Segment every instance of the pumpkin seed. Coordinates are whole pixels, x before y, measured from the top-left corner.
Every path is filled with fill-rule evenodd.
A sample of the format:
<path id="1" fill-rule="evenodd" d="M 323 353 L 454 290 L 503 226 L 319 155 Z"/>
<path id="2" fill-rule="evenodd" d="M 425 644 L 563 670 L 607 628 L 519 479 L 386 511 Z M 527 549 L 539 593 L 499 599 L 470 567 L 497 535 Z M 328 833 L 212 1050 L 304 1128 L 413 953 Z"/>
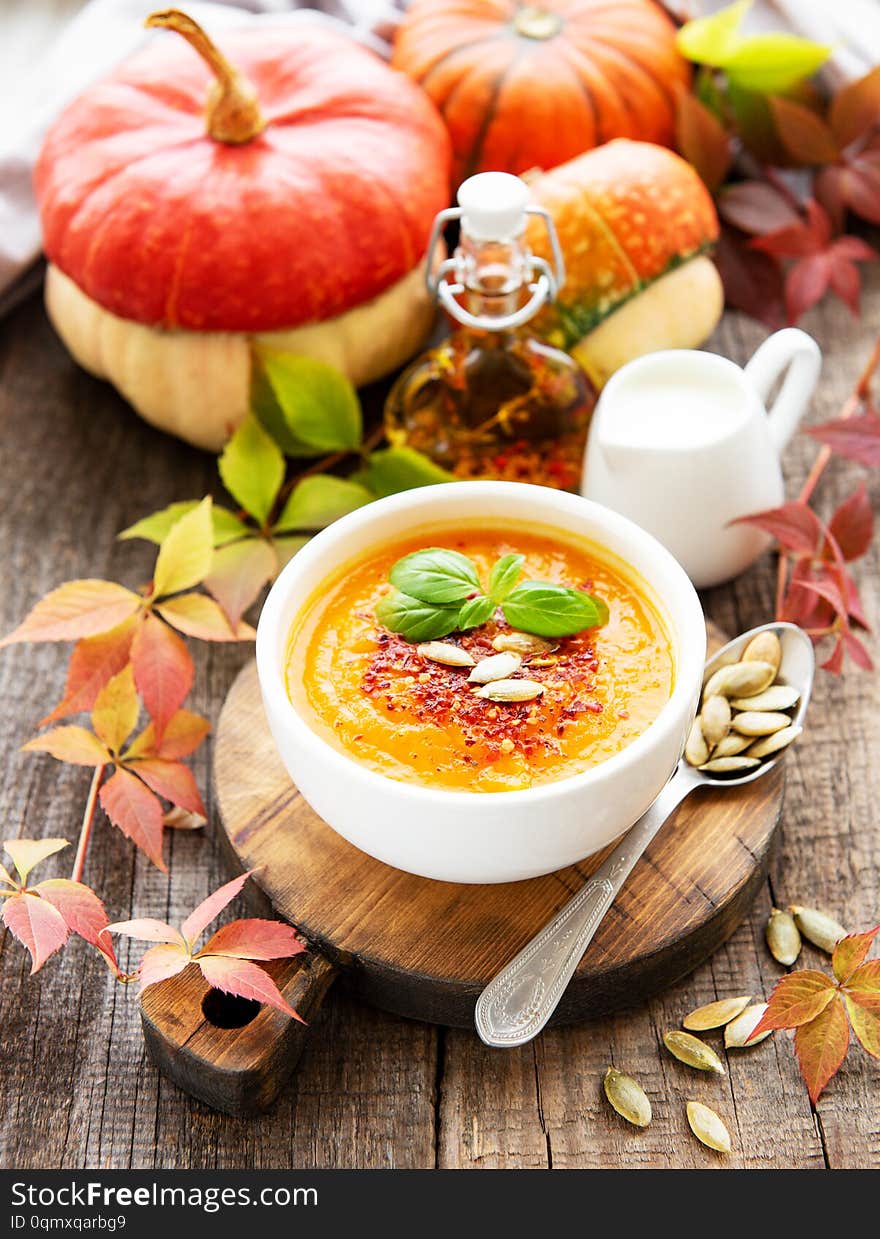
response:
<path id="1" fill-rule="evenodd" d="M 715 758 L 699 767 L 700 770 L 710 773 L 724 773 L 745 772 L 761 764 L 757 758 L 738 756 Z"/>
<path id="2" fill-rule="evenodd" d="M 772 1029 L 766 1030 L 753 1040 L 748 1039 L 768 1008 L 768 1003 L 759 1003 L 746 1007 L 739 1015 L 726 1025 L 724 1032 L 724 1043 L 726 1048 L 743 1048 L 758 1044 L 772 1034 Z"/>
<path id="3" fill-rule="evenodd" d="M 780 640 L 776 633 L 770 629 L 756 635 L 746 647 L 741 657 L 741 661 L 746 662 L 759 661 L 767 664 L 773 669 L 773 680 L 778 673 L 782 657 L 782 650 Z"/>
<path id="4" fill-rule="evenodd" d="M 686 1108 L 688 1122 L 694 1135 L 703 1144 L 716 1151 L 728 1154 L 731 1150 L 731 1138 L 725 1125 L 716 1112 L 702 1103 L 688 1100 Z"/>
<path id="5" fill-rule="evenodd" d="M 800 694 L 796 688 L 788 685 L 774 684 L 759 694 L 749 697 L 736 698 L 731 701 L 732 708 L 741 711 L 782 711 L 790 709 L 798 702 Z"/>
<path id="6" fill-rule="evenodd" d="M 477 690 L 476 695 L 482 698 L 495 702 L 513 703 L 531 700 L 542 695 L 544 691 L 544 685 L 528 679 L 502 679 L 487 684 Z"/>
<path id="7" fill-rule="evenodd" d="M 701 714 L 701 726 L 704 738 L 711 751 L 730 730 L 731 718 L 731 711 L 728 699 L 720 695 L 715 695 L 705 700 Z"/>
<path id="8" fill-rule="evenodd" d="M 718 669 L 707 682 L 704 691 L 704 700 L 718 694 L 731 698 L 756 695 L 762 692 L 772 684 L 776 673 L 772 666 L 762 661 L 751 661 L 728 664 Z"/>
<path id="9" fill-rule="evenodd" d="M 675 1030 L 665 1034 L 663 1039 L 666 1047 L 672 1055 L 680 1061 L 698 1070 L 715 1072 L 722 1075 L 726 1074 L 725 1069 L 719 1057 L 709 1045 L 687 1032 Z"/>
<path id="10" fill-rule="evenodd" d="M 732 718 L 732 728 L 739 733 L 748 736 L 766 736 L 790 726 L 792 721 L 787 714 L 767 711 L 750 711 L 737 714 Z"/>
<path id="11" fill-rule="evenodd" d="M 555 666 L 559 661 L 559 656 L 551 656 L 544 657 L 528 658 L 528 666 L 536 668 Z"/>
<path id="12" fill-rule="evenodd" d="M 741 753 L 753 743 L 752 737 L 740 735 L 734 732 L 729 732 L 718 744 L 713 751 L 713 760 L 735 756 Z"/>
<path id="13" fill-rule="evenodd" d="M 546 654 L 556 648 L 554 644 L 535 635 L 513 630 L 508 632 L 499 633 L 492 641 L 492 646 L 496 651 L 515 653 L 523 657 L 539 654 Z"/>
<path id="14" fill-rule="evenodd" d="M 604 1090 L 607 1100 L 615 1111 L 633 1125 L 644 1128 L 651 1122 L 652 1112 L 650 1101 L 643 1089 L 633 1078 L 609 1066 L 604 1077 Z"/>
<path id="15" fill-rule="evenodd" d="M 464 649 L 451 643 L 435 641 L 419 644 L 416 648 L 418 654 L 432 662 L 454 667 L 472 667 L 476 664 L 474 658 Z"/>
<path id="16" fill-rule="evenodd" d="M 522 661 L 520 656 L 511 652 L 502 652 L 480 660 L 473 668 L 468 677 L 469 683 L 486 684 L 493 681 L 509 679 L 519 668 Z"/>
<path id="17" fill-rule="evenodd" d="M 802 727 L 790 725 L 755 741 L 747 750 L 747 755 L 762 759 L 782 750 L 795 741 L 802 733 Z"/>
<path id="18" fill-rule="evenodd" d="M 788 910 L 793 916 L 798 929 L 803 936 L 814 945 L 830 954 L 842 937 L 847 936 L 847 930 L 828 915 L 818 910 L 791 904 Z"/>
<path id="19" fill-rule="evenodd" d="M 771 954 L 776 961 L 786 966 L 794 964 L 798 958 L 802 947 L 801 936 L 794 918 L 790 912 L 772 908 L 765 930 L 765 938 Z"/>
<path id="20" fill-rule="evenodd" d="M 703 1031 L 717 1028 L 726 1025 L 743 1011 L 751 1001 L 751 995 L 747 995 L 715 1001 L 700 1007 L 691 1012 L 683 1019 L 683 1028 L 694 1031 Z"/>
<path id="21" fill-rule="evenodd" d="M 694 721 L 690 730 L 685 747 L 685 756 L 688 763 L 693 766 L 700 766 L 709 760 L 709 748 L 703 735 L 700 716 L 697 716 Z"/>

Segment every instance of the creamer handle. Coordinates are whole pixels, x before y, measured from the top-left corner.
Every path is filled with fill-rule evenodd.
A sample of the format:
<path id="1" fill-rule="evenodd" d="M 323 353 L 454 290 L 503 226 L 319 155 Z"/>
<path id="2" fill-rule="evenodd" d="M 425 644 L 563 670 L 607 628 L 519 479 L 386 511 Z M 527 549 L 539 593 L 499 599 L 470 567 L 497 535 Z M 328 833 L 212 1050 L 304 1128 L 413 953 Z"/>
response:
<path id="1" fill-rule="evenodd" d="M 777 332 L 764 341 L 744 368 L 744 372 L 765 404 L 775 382 L 787 370 L 780 390 L 772 406 L 768 409 L 769 429 L 777 452 L 781 454 L 805 413 L 819 377 L 822 360 L 822 354 L 815 340 L 805 332 L 796 328 L 787 328 Z"/>

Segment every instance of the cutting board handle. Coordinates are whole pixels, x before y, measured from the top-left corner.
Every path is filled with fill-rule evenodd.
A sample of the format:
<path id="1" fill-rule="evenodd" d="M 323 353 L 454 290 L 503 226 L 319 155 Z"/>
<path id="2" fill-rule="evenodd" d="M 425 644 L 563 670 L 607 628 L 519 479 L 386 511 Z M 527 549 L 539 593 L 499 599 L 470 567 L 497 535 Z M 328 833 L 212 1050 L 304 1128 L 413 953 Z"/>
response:
<path id="1" fill-rule="evenodd" d="M 211 1107 L 237 1117 L 257 1114 L 269 1108 L 296 1064 L 304 1045 L 309 1028 L 273 1008 L 213 990 L 194 964 L 175 977 L 146 988 L 141 998 L 141 1013 L 146 1046 L 157 1068 L 183 1089 Z M 310 948 L 305 954 L 263 965 L 287 1000 L 308 1023 L 314 1017 L 338 970 L 322 955 Z"/>

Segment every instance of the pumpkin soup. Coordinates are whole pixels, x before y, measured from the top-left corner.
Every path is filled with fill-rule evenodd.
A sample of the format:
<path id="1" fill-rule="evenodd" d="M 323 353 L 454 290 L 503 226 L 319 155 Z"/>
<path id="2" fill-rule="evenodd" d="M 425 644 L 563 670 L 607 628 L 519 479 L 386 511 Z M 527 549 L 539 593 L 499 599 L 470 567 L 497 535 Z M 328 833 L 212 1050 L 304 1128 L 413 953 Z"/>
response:
<path id="1" fill-rule="evenodd" d="M 349 757 L 392 779 L 444 789 L 489 792 L 522 789 L 571 777 L 614 755 L 644 731 L 671 697 L 675 661 L 666 629 L 643 584 L 630 569 L 593 545 L 503 526 L 437 530 L 387 545 L 333 575 L 306 605 L 292 630 L 286 670 L 287 690 L 298 711 L 316 733 Z"/>

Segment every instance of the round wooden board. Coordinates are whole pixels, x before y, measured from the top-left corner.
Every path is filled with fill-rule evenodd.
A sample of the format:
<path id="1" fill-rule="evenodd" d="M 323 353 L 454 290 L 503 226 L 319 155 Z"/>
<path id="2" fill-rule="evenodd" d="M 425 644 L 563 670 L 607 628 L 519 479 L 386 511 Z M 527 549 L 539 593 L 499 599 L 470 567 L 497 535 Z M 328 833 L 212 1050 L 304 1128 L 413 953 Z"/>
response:
<path id="1" fill-rule="evenodd" d="M 544 877 L 510 884 L 469 886 L 418 878 L 374 860 L 339 836 L 310 809 L 290 780 L 277 753 L 264 718 L 254 663 L 245 666 L 230 690 L 219 721 L 215 749 L 215 787 L 223 830 L 241 865 L 252 870 L 277 913 L 296 925 L 316 948 L 349 974 L 349 980 L 368 1001 L 399 1014 L 454 1026 L 472 1027 L 475 1000 L 486 983 L 552 916 L 599 864 L 604 854 Z M 731 934 L 748 910 L 765 872 L 767 854 L 783 802 L 783 776 L 779 768 L 753 786 L 725 791 L 699 791 L 686 800 L 650 846 L 601 925 L 556 1014 L 559 1023 L 590 1018 L 639 1001 L 689 972 Z"/>

